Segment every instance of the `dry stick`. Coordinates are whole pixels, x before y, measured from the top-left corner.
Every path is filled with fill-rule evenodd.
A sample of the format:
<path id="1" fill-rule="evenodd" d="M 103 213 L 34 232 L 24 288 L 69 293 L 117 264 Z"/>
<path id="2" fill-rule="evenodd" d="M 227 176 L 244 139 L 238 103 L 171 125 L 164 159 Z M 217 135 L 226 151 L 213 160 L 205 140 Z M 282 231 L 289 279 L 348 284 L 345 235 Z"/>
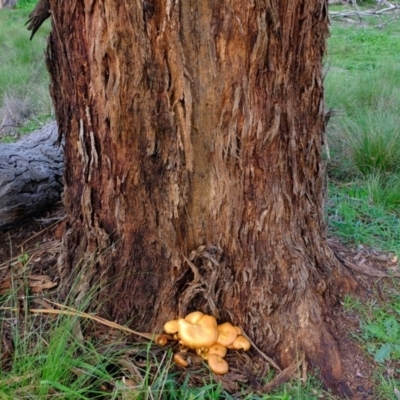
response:
<path id="1" fill-rule="evenodd" d="M 282 372 L 281 368 L 277 365 L 273 359 L 268 356 L 254 344 L 254 343 L 247 335 L 244 331 L 240 325 L 239 327 L 242 332 L 242 336 L 243 336 L 248 339 L 251 344 L 263 358 L 265 358 L 274 368 L 280 372 Z"/>
<path id="2" fill-rule="evenodd" d="M 31 255 L 31 257 L 37 256 L 39 254 L 44 252 L 45 251 L 49 251 L 54 249 L 61 245 L 61 242 L 57 241 L 58 242 L 54 241 L 50 242 L 47 242 L 41 245 L 36 249 L 30 251 Z M 11 266 L 13 262 L 18 261 L 18 260 L 20 256 L 18 255 L 19 256 L 12 257 L 7 261 L 0 264 L 0 270 L 8 268 Z"/>
<path id="3" fill-rule="evenodd" d="M 29 379 L 35 376 L 35 373 L 28 373 L 28 374 L 20 376 L 16 376 L 8 379 L 2 379 L 1 383 L 5 387 L 12 384 L 19 383 L 20 381 Z"/>
<path id="4" fill-rule="evenodd" d="M 274 378 L 265 385 L 262 390 L 263 393 L 268 393 L 274 390 L 281 385 L 289 380 L 296 372 L 300 367 L 302 361 L 297 361 L 292 364 L 288 367 L 282 371 Z"/>
<path id="5" fill-rule="evenodd" d="M 342 17 L 359 16 L 357 17 L 367 16 L 380 15 L 393 10 L 400 8 L 400 6 L 388 3 L 386 3 L 390 5 L 386 8 L 361 11 L 342 11 L 344 12 L 337 11 L 339 12 L 331 11 L 329 12 L 329 16 L 332 18 L 338 17 Z"/>
<path id="6" fill-rule="evenodd" d="M 54 223 L 44 228 L 40 231 L 38 232 L 34 235 L 30 237 L 21 244 L 20 243 L 19 247 L 22 247 L 27 243 L 38 236 L 43 233 L 47 230 L 50 229 L 55 226 L 66 218 L 66 216 L 63 217 L 59 219 Z"/>
<path id="7" fill-rule="evenodd" d="M 387 21 L 377 25 L 376 25 L 371 28 L 377 28 L 382 29 L 382 27 L 388 24 L 394 20 L 399 19 L 399 16 L 394 16 L 396 17 L 393 17 Z"/>
<path id="8" fill-rule="evenodd" d="M 63 310 L 47 309 L 30 309 L 31 312 L 36 313 L 42 313 L 64 315 L 68 315 L 77 316 L 89 319 L 97 322 L 109 327 L 133 334 L 137 336 L 151 340 L 157 341 L 160 337 L 165 337 L 170 340 L 174 340 L 170 335 L 160 334 L 155 334 L 140 332 L 131 329 L 100 317 L 94 316 L 90 314 L 76 310 L 76 309 L 58 303 L 48 300 L 48 302 L 61 308 Z"/>
<path id="9" fill-rule="evenodd" d="M 360 266 L 345 259 L 343 261 L 345 266 L 351 269 L 360 274 L 366 275 L 374 277 L 390 278 L 391 277 L 400 277 L 400 273 L 395 272 L 387 273 L 384 272 L 373 268 L 367 265 Z"/>
<path id="10" fill-rule="evenodd" d="M 125 332 L 133 334 L 137 336 L 151 340 L 154 340 L 157 344 L 157 341 L 160 336 L 164 336 L 171 339 L 168 335 L 158 334 L 153 334 L 135 331 L 123 326 L 104 319 L 100 317 L 98 317 L 85 313 L 77 311 L 48 309 L 31 309 L 29 310 L 33 313 L 51 314 L 60 315 L 68 315 L 81 317 L 89 319 L 102 324 L 111 328 L 117 329 Z"/>

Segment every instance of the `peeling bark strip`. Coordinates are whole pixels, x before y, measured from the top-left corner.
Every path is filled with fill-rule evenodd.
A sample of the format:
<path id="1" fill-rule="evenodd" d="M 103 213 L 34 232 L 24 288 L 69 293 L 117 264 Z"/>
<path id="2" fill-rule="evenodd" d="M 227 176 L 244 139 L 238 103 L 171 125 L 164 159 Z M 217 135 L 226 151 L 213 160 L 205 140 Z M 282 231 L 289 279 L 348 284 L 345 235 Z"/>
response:
<path id="1" fill-rule="evenodd" d="M 18 143 L 0 145 L 0 229 L 10 228 L 20 223 L 27 218 L 39 212 L 44 208 L 53 204 L 60 200 L 60 196 L 63 189 L 63 169 L 64 165 L 62 147 L 57 144 L 58 132 L 56 123 L 52 123 L 21 139 Z"/>
<path id="2" fill-rule="evenodd" d="M 351 287 L 353 281 L 342 276 L 341 266 L 326 243 L 323 209 L 325 192 L 322 157 L 324 122 L 322 66 L 328 23 L 326 2 L 321 0 L 262 0 L 246 1 L 152 0 L 131 2 L 87 0 L 68 2 L 50 0 L 53 27 L 47 57 L 52 80 L 51 89 L 60 130 L 66 140 L 66 204 L 69 220 L 64 237 L 63 276 L 71 285 L 79 271 L 78 297 L 96 282 L 101 285 L 102 300 L 111 297 L 104 310 L 120 322 L 130 320 L 134 326 L 149 330 L 161 329 L 163 322 L 196 309 L 213 314 L 242 326 L 256 344 L 278 360 L 282 367 L 289 367 L 301 352 L 305 352 L 309 362 L 320 370 L 327 384 L 340 389 L 341 365 L 336 344 L 323 319 L 329 312 L 329 300 Z"/>
<path id="3" fill-rule="evenodd" d="M 49 0 L 39 0 L 34 9 L 29 16 L 29 18 L 25 25 L 27 25 L 27 29 L 31 31 L 30 40 L 32 40 L 36 32 L 47 18 L 51 17 L 49 5 Z"/>

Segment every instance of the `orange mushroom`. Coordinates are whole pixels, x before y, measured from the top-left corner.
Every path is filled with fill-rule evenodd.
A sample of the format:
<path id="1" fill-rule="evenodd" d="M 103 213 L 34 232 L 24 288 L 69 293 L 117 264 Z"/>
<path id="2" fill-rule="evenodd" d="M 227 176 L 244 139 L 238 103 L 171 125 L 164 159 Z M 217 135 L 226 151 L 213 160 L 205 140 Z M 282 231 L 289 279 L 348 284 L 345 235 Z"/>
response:
<path id="1" fill-rule="evenodd" d="M 168 334 L 173 334 L 177 333 L 179 328 L 178 325 L 178 320 L 170 320 L 165 323 L 163 327 L 164 331 Z"/>
<path id="2" fill-rule="evenodd" d="M 229 369 L 229 367 L 226 361 L 221 357 L 217 355 L 213 354 L 208 356 L 208 365 L 213 373 L 222 375 L 227 373 Z"/>
<path id="3" fill-rule="evenodd" d="M 196 354 L 200 356 L 202 359 L 207 360 L 208 358 L 208 353 L 209 349 L 207 348 L 197 348 L 196 350 Z"/>
<path id="4" fill-rule="evenodd" d="M 242 350 L 247 351 L 250 349 L 251 345 L 250 341 L 245 337 L 241 335 L 239 335 L 230 347 L 237 350 L 244 349 Z"/>
<path id="5" fill-rule="evenodd" d="M 161 335 L 163 334 L 159 335 L 155 338 L 155 343 L 158 344 L 158 345 L 163 347 L 164 346 L 168 343 L 168 337 L 165 335 Z"/>
<path id="6" fill-rule="evenodd" d="M 242 330 L 239 326 L 235 326 L 235 328 L 237 332 L 238 335 L 242 335 L 243 334 Z"/>
<path id="7" fill-rule="evenodd" d="M 203 312 L 199 311 L 194 311 L 196 312 L 189 313 L 184 319 L 189 322 L 193 324 L 195 324 L 205 315 Z"/>
<path id="8" fill-rule="evenodd" d="M 180 343 L 190 348 L 194 349 L 203 348 L 207 348 L 214 344 L 218 336 L 218 332 L 216 319 L 212 316 L 204 315 L 194 323 L 189 322 L 185 319 L 179 319 L 178 322 L 179 327 L 178 334 L 180 339 Z"/>
<path id="9" fill-rule="evenodd" d="M 218 343 L 225 347 L 230 345 L 234 342 L 237 337 L 237 330 L 231 323 L 227 322 L 220 325 L 218 325 L 218 334 L 217 343 Z"/>
<path id="10" fill-rule="evenodd" d="M 227 352 L 227 348 L 222 345 L 218 343 L 214 343 L 208 350 L 208 355 L 217 355 L 223 358 L 225 357 Z"/>
<path id="11" fill-rule="evenodd" d="M 189 365 L 187 361 L 184 358 L 181 353 L 176 353 L 175 355 L 174 353 L 173 359 L 176 364 L 183 367 L 187 367 Z"/>

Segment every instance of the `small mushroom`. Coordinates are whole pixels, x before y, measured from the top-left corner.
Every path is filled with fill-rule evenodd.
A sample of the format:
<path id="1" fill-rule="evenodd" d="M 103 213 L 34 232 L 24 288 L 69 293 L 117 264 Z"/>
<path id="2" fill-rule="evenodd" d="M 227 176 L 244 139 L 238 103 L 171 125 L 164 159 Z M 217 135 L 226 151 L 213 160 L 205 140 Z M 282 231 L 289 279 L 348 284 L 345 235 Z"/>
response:
<path id="1" fill-rule="evenodd" d="M 174 353 L 173 359 L 176 364 L 183 367 L 187 367 L 189 365 L 187 361 L 184 358 L 181 353 L 176 353 L 175 355 Z"/>
<path id="2" fill-rule="evenodd" d="M 155 343 L 158 344 L 158 345 L 163 347 L 164 346 L 168 343 L 168 339 L 166 335 L 163 335 L 161 334 L 157 336 L 155 340 Z"/>
<path id="3" fill-rule="evenodd" d="M 250 349 L 251 345 L 250 341 L 245 337 L 241 335 L 239 335 L 230 347 L 237 350 L 244 349 L 242 350 L 247 351 Z"/>
<path id="4" fill-rule="evenodd" d="M 238 335 L 242 335 L 243 334 L 242 330 L 239 326 L 235 326 L 235 328 L 237 332 Z"/>
<path id="5" fill-rule="evenodd" d="M 231 323 L 227 322 L 218 326 L 218 334 L 217 343 L 218 343 L 225 347 L 230 345 L 234 342 L 237 337 L 237 330 Z"/>
<path id="6" fill-rule="evenodd" d="M 220 344 L 216 343 L 210 347 L 208 351 L 208 355 L 217 355 L 223 358 L 225 357 L 227 352 L 227 348 Z"/>
<path id="7" fill-rule="evenodd" d="M 189 322 L 185 319 L 178 320 L 179 329 L 178 332 L 181 344 L 193 349 L 203 348 L 207 348 L 214 344 L 218 336 L 218 332 L 216 319 L 212 316 L 207 315 L 203 315 L 196 323 Z"/>
<path id="8" fill-rule="evenodd" d="M 215 354 L 213 354 L 208 356 L 208 364 L 212 372 L 216 374 L 222 375 L 227 373 L 229 369 L 229 367 L 226 361 L 221 357 Z"/>
<path id="9" fill-rule="evenodd" d="M 165 323 L 163 327 L 165 333 L 166 332 L 168 334 L 173 334 L 177 333 L 179 328 L 178 325 L 178 320 L 170 320 Z"/>
<path id="10" fill-rule="evenodd" d="M 202 359 L 207 360 L 208 358 L 208 349 L 206 348 L 197 348 L 196 350 L 196 354 L 202 358 Z"/>

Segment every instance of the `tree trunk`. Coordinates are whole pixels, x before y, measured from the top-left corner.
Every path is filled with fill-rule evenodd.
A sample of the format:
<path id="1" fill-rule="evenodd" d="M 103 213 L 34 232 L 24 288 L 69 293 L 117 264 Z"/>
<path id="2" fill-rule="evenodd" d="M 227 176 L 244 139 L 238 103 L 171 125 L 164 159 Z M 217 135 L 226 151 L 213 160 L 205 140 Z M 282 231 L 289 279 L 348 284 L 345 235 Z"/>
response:
<path id="1" fill-rule="evenodd" d="M 326 3 L 320 0 L 214 1 L 184 1 L 156 0 L 129 2 L 78 0 L 72 3 L 50 0 L 53 27 L 48 50 L 48 64 L 52 79 L 52 91 L 60 132 L 66 136 L 65 202 L 69 219 L 64 237 L 63 280 L 69 287 L 79 274 L 79 298 L 97 280 L 110 317 L 146 330 L 160 330 L 165 321 L 197 309 L 240 325 L 260 347 L 286 367 L 303 351 L 313 366 L 318 367 L 328 385 L 339 385 L 341 374 L 341 364 L 336 344 L 324 321 L 329 311 L 329 299 L 352 286 L 352 280 L 341 276 L 340 265 L 327 245 L 323 212 L 325 193 L 322 154 L 324 123 L 322 64 L 328 25 Z"/>
<path id="2" fill-rule="evenodd" d="M 51 123 L 22 139 L 16 143 L 0 145 L 0 229 L 7 229 L 15 226 L 41 211 L 45 208 L 54 204 L 60 199 L 63 188 L 63 154 L 62 147 L 57 143 L 58 139 L 57 127 L 56 123 Z"/>

